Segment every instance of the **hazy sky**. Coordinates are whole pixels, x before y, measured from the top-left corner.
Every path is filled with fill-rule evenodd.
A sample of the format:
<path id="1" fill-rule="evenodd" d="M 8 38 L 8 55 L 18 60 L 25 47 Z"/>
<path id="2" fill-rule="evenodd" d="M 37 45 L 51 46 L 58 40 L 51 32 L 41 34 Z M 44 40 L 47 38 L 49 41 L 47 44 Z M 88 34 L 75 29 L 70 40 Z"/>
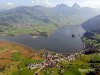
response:
<path id="1" fill-rule="evenodd" d="M 51 6 L 55 6 L 55 5 L 64 3 L 65 4 L 71 6 L 74 4 L 72 3 L 78 3 L 80 6 L 85 7 L 99 8 L 100 8 L 100 0 L 0 0 L 0 9 L 7 8 L 13 8 L 14 7 L 23 5 L 28 6 L 38 5 Z"/>

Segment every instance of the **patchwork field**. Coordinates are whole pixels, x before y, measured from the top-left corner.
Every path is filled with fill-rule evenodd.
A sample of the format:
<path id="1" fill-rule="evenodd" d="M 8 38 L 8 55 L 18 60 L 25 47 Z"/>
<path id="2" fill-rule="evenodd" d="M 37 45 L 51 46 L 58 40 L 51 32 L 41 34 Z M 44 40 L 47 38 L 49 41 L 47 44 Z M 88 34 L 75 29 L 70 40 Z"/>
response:
<path id="1" fill-rule="evenodd" d="M 13 71 L 17 71 L 18 69 L 18 67 L 19 63 L 21 67 L 24 63 L 22 65 L 21 62 L 26 60 L 28 62 L 36 62 L 42 60 L 44 60 L 40 58 L 35 51 L 29 48 L 27 48 L 23 46 L 18 45 L 13 43 L 4 42 L 0 41 L 0 75 L 12 75 Z"/>

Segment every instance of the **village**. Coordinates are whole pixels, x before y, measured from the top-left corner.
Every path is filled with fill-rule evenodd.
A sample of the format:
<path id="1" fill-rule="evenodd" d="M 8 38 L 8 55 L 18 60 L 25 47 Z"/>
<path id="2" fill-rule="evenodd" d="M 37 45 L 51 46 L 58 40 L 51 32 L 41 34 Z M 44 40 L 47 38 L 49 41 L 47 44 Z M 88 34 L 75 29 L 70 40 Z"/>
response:
<path id="1" fill-rule="evenodd" d="M 61 62 L 69 62 L 79 59 L 77 58 L 81 58 L 81 57 L 85 55 L 83 54 L 88 54 L 97 52 L 98 51 L 96 47 L 92 44 L 88 44 L 90 43 L 86 44 L 85 44 L 82 50 L 82 51 L 74 53 L 61 54 L 59 53 L 52 53 L 46 52 L 40 56 L 46 60 L 41 63 L 32 63 L 27 65 L 27 67 L 30 71 L 31 70 L 38 68 L 40 69 L 36 71 L 34 75 L 38 75 L 39 71 L 40 71 L 45 68 L 50 68 L 57 67 L 58 68 L 62 66 L 57 65 Z"/>

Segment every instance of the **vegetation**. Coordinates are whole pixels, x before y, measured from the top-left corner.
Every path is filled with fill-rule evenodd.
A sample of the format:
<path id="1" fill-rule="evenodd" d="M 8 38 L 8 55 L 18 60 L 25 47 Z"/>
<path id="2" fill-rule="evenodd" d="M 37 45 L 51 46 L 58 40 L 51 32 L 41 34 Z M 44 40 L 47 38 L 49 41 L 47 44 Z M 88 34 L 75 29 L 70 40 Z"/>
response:
<path id="1" fill-rule="evenodd" d="M 92 32 L 91 32 L 84 33 L 87 35 L 84 35 L 83 40 L 85 43 L 93 43 L 95 46 L 100 47 L 100 34 L 99 34 Z M 88 33 L 90 34 L 87 34 Z"/>
<path id="2" fill-rule="evenodd" d="M 21 58 L 20 53 L 15 52 L 15 53 L 12 54 L 12 59 L 13 61 L 17 61 L 21 60 Z"/>
<path id="3" fill-rule="evenodd" d="M 13 43 L 4 42 L 0 42 L 0 75 L 20 75 L 16 72 L 18 72 L 20 68 L 22 68 L 26 67 L 27 62 L 28 63 L 32 63 L 39 62 L 43 61 L 43 58 L 39 57 L 37 53 L 33 50 L 30 49 L 23 46 L 18 45 Z M 30 74 L 31 72 L 26 68 L 25 72 L 23 71 L 22 70 L 23 75 L 26 74 Z"/>
<path id="4" fill-rule="evenodd" d="M 49 35 L 55 30 L 59 27 L 53 26 L 55 25 L 50 25 L 46 26 L 46 25 L 41 26 L 37 25 L 37 26 L 32 25 L 32 26 L 16 27 L 17 26 L 9 27 L 6 28 L 6 26 L 3 31 L 0 32 L 0 34 L 4 34 L 12 36 L 19 34 L 24 34 L 37 35 L 38 37 L 38 33 L 40 35 L 44 35 L 44 34 L 48 36 Z M 1 28 L 1 30 L 2 30 L 2 29 Z"/>
<path id="5" fill-rule="evenodd" d="M 42 53 L 46 52 L 44 50 L 37 53 L 32 50 L 28 49 L 30 48 L 25 48 L 25 47 L 14 44 L 15 43 L 0 42 L 0 55 L 1 53 L 0 58 L 1 62 L 0 63 L 1 67 L 0 65 L 0 75 L 31 75 L 35 74 L 35 72 L 40 68 L 36 68 L 32 70 L 31 70 L 27 68 L 27 64 L 40 63 L 44 61 L 45 59 L 41 57 L 41 53 Z M 49 68 L 45 68 L 39 72 L 39 75 L 88 75 L 90 73 L 95 73 L 98 75 L 99 75 L 99 72 L 98 72 L 96 73 L 96 68 L 97 69 L 98 69 L 96 65 L 100 66 L 99 61 L 100 63 L 100 53 L 98 52 L 99 53 L 83 54 L 82 53 L 81 57 L 74 59 L 76 60 L 70 61 L 60 62 L 57 64 L 59 67 L 60 68 L 55 67 Z M 98 45 L 100 45 L 100 43 L 98 43 L 98 39 L 100 39 L 99 36 L 99 34 L 94 34 L 94 36 L 92 36 L 92 39 L 88 38 L 85 36 L 83 37 L 83 41 L 86 43 L 92 43 L 97 46 Z M 51 53 L 55 54 L 56 53 L 50 52 Z M 59 57 L 60 59 L 60 56 Z M 94 71 L 91 71 L 92 70 Z"/>
<path id="6" fill-rule="evenodd" d="M 42 34 L 47 35 L 49 34 L 57 28 L 62 27 L 66 25 L 79 25 L 83 23 L 85 21 L 94 16 L 98 14 L 98 13 L 93 10 L 90 9 L 92 8 L 79 8 L 78 6 L 78 10 L 77 7 L 73 8 L 74 7 L 69 7 L 65 5 L 59 5 L 53 8 L 49 8 L 41 6 L 27 7 L 22 6 L 12 9 L 6 11 L 0 12 L 0 34 L 7 34 L 13 36 L 17 34 L 23 33 L 24 34 L 33 34 L 33 31 L 37 32 L 36 31 L 36 30 L 31 28 L 35 28 L 42 33 Z M 75 11 L 76 9 L 76 12 L 73 11 Z"/>

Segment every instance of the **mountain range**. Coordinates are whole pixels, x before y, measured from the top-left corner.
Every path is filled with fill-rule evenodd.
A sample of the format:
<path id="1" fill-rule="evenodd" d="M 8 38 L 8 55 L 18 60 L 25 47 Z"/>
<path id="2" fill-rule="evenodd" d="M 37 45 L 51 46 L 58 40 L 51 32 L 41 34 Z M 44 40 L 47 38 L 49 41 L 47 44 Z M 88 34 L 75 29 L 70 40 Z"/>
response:
<path id="1" fill-rule="evenodd" d="M 7 10 L 3 11 L 0 11 L 0 25 L 3 26 L 18 25 L 78 25 L 89 19 L 94 16 L 98 15 L 99 14 L 97 10 L 96 12 L 94 9 L 86 7 L 81 7 L 76 3 L 71 7 L 70 7 L 64 4 L 57 5 L 56 7 L 46 7 L 37 5 L 35 6 L 30 7 L 28 6 L 22 6 Z"/>

